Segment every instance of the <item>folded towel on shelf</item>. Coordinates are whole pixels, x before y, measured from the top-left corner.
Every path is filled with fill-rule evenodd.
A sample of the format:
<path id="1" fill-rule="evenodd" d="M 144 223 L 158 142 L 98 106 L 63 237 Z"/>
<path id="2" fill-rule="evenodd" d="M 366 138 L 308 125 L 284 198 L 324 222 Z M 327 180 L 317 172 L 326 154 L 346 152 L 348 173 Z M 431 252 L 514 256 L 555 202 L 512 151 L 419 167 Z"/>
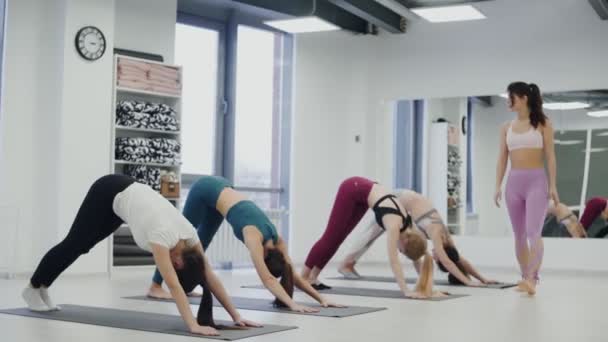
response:
<path id="1" fill-rule="evenodd" d="M 121 126 L 169 131 L 179 131 L 179 123 L 176 111 L 171 107 L 165 104 L 154 103 L 124 100 L 117 103 L 116 112 L 116 124 Z"/>
<path id="2" fill-rule="evenodd" d="M 118 137 L 115 143 L 115 159 L 139 163 L 154 163 L 176 165 L 180 164 L 181 156 L 181 146 L 177 140 L 165 138 L 142 138 Z"/>
<path id="3" fill-rule="evenodd" d="M 138 61 L 130 59 L 123 58 L 119 58 L 118 61 L 118 66 L 121 67 L 130 67 L 141 70 L 145 72 L 147 72 L 151 70 L 151 65 L 148 63 L 142 61 Z"/>
<path id="4" fill-rule="evenodd" d="M 117 84 L 118 82 L 118 86 L 123 87 L 142 90 L 152 90 L 152 88 L 150 84 L 146 81 L 140 81 L 124 80 L 118 79 Z"/>
<path id="5" fill-rule="evenodd" d="M 125 165 L 123 173 L 133 178 L 138 182 L 145 184 L 151 187 L 156 191 L 160 191 L 161 186 L 160 182 L 161 176 L 161 169 L 156 167 L 152 167 L 144 165 Z"/>
<path id="6" fill-rule="evenodd" d="M 156 77 L 161 77 L 168 78 L 174 80 L 179 80 L 179 74 L 178 70 L 174 68 L 157 65 L 152 65 L 149 71 L 149 75 L 153 75 Z"/>

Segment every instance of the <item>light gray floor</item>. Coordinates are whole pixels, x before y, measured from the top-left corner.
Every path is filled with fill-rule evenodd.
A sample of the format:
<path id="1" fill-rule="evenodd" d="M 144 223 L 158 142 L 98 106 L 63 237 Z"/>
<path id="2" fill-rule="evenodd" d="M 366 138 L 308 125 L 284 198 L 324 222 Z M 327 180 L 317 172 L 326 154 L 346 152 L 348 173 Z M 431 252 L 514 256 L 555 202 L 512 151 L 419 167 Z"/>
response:
<path id="1" fill-rule="evenodd" d="M 467 342 L 558 341 L 608 341 L 607 318 L 608 320 L 608 276 L 589 274 L 582 275 L 545 273 L 537 296 L 532 298 L 516 293 L 512 289 L 502 290 L 457 288 L 458 292 L 472 294 L 468 297 L 444 302 L 425 302 L 363 297 L 331 296 L 332 300 L 342 303 L 363 306 L 386 306 L 388 310 L 359 316 L 337 319 L 252 311 L 241 311 L 246 318 L 273 324 L 300 326 L 297 330 L 253 338 L 246 341 L 327 341 L 361 342 L 388 341 L 463 341 Z M 166 303 L 127 300 L 120 297 L 142 294 L 146 290 L 151 270 L 130 270 L 116 272 L 111 280 L 102 276 L 63 276 L 50 290 L 56 302 L 171 314 L 177 314 L 176 306 Z M 89 342 L 123 341 L 128 342 L 164 342 L 168 340 L 166 335 L 4 315 L 0 315 L 0 331 L 3 341 L 30 341 L 63 342 L 84 338 Z M 230 293 L 235 296 L 254 297 L 269 296 L 260 290 L 242 289 L 241 285 L 258 282 L 253 271 L 240 270 L 233 272 L 218 272 Z M 26 279 L 0 280 L 0 308 L 24 306 L 19 295 Z M 330 280 L 327 284 L 395 289 L 397 285 L 376 283 Z M 388 269 L 376 267 L 360 267 L 365 274 L 388 275 Z M 224 310 L 215 307 L 216 319 L 230 319 Z M 515 279 L 516 274 L 494 273 L 493 276 L 506 280 Z M 169 336 L 171 341 L 196 340 L 189 337 Z M 328 267 L 327 275 L 335 275 L 335 271 Z M 298 300 L 306 300 L 303 294 L 296 294 Z"/>

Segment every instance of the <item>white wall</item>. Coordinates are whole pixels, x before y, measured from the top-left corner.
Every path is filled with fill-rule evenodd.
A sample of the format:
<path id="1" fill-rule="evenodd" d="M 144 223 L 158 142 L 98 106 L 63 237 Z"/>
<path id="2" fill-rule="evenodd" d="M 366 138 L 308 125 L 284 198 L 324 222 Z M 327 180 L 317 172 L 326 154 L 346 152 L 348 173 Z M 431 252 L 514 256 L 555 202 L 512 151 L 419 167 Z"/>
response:
<path id="1" fill-rule="evenodd" d="M 166 63 L 172 64 L 174 60 L 174 51 L 175 29 L 177 10 L 177 0 L 117 0 L 116 5 L 115 30 L 116 34 L 114 43 L 116 48 L 134 50 L 149 53 L 162 55 Z"/>
<path id="2" fill-rule="evenodd" d="M 351 37 L 347 48 L 342 44 L 329 44 L 331 35 L 312 35 L 299 38 L 298 55 L 296 70 L 297 83 L 295 123 L 294 172 L 301 174 L 293 178 L 294 199 L 292 210 L 294 237 L 292 241 L 297 261 L 303 260 L 301 251 L 308 250 L 316 236 L 310 226 L 317 232 L 326 221 L 330 194 L 334 195 L 335 187 L 316 187 L 314 183 L 335 184 L 343 173 L 344 157 L 336 152 L 329 153 L 327 145 L 336 144 L 346 132 L 332 131 L 331 139 L 318 136 L 319 128 L 325 126 L 327 118 L 321 117 L 324 121 L 313 125 L 313 118 L 302 119 L 303 114 L 310 115 L 309 107 L 335 109 L 334 115 L 365 122 L 368 137 L 363 139 L 364 163 L 361 173 L 390 185 L 392 170 L 392 124 L 394 100 L 478 95 L 503 93 L 510 82 L 517 80 L 533 81 L 546 91 L 608 88 L 608 70 L 605 66 L 605 57 L 608 53 L 608 44 L 604 44 L 608 23 L 600 20 L 587 2 L 578 0 L 513 0 L 483 2 L 476 4 L 490 19 L 470 22 L 431 24 L 420 20 L 411 22 L 407 33 L 403 35 L 382 34 L 378 37 Z M 353 77 L 367 78 L 370 91 L 364 111 L 353 111 L 339 100 L 353 87 Z M 361 71 L 353 70 L 357 75 L 345 75 L 322 66 L 330 57 L 336 67 L 355 64 L 364 65 L 360 70 L 367 70 L 367 75 L 360 75 Z M 302 88 L 303 84 L 332 84 L 332 96 L 317 89 Z M 378 256 L 385 257 L 378 242 L 367 260 L 373 260 Z M 325 165 L 316 163 L 310 166 L 316 153 L 326 156 Z M 316 197 L 297 193 L 302 189 L 313 190 L 320 189 Z M 478 244 L 472 242 L 472 249 L 488 250 L 480 239 Z M 497 240 L 511 249 L 512 243 L 508 237 Z M 348 149 L 341 151 L 345 155 L 355 154 L 358 150 Z M 598 255 L 608 257 L 606 249 L 597 249 Z M 583 251 L 573 246 L 574 255 Z M 515 262 L 510 254 L 505 263 Z M 317 177 L 303 177 L 310 172 Z M 306 235 L 306 239 L 297 239 L 301 235 Z M 548 250 L 553 242 L 548 241 Z"/>
<path id="3" fill-rule="evenodd" d="M 14 245 L 18 251 L 15 263 L 7 258 L 0 259 L 0 273 L 4 270 L 30 273 L 47 250 L 65 236 L 89 187 L 95 179 L 110 171 L 110 114 L 112 109 L 112 50 L 116 39 L 122 48 L 162 54 L 169 62 L 173 60 L 176 0 L 123 0 L 115 2 L 111 0 L 63 0 L 54 2 L 39 0 L 8 0 L 5 48 L 4 85 L 2 96 L 0 169 L 0 205 L 1 213 L 0 230 L 11 232 L 18 228 L 19 240 L 15 246 L 10 239 L 0 241 L 0 246 L 7 256 Z M 107 41 L 106 54 L 99 61 L 87 62 L 78 56 L 74 48 L 74 37 L 79 28 L 86 25 L 95 25 L 103 31 Z M 69 272 L 104 273 L 108 265 L 108 244 L 103 242 L 70 268 Z M 18 212 L 18 225 L 13 218 Z"/>
<path id="4" fill-rule="evenodd" d="M 295 92 L 293 122 L 291 209 L 291 253 L 297 261 L 303 261 L 309 250 L 325 229 L 336 192 L 341 181 L 351 176 L 364 175 L 363 145 L 370 137 L 365 129 L 366 125 L 366 95 L 368 91 L 365 68 L 363 63 L 345 58 L 343 54 L 356 55 L 364 52 L 357 46 L 357 38 L 340 32 L 331 34 L 311 34 L 296 38 L 296 47 Z M 355 143 L 356 134 L 361 135 L 362 143 Z"/>
<path id="5" fill-rule="evenodd" d="M 55 198 L 51 200 L 54 187 L 56 171 L 51 165 L 51 160 L 58 158 L 55 148 L 58 144 L 58 127 L 61 98 L 61 60 L 63 56 L 63 2 L 52 3 L 39 0 L 8 1 L 6 19 L 4 73 L 4 84 L 2 96 L 2 124 L 1 128 L 2 148 L 0 155 L 3 176 L 0 180 L 0 200 L 10 216 L 17 216 L 12 225 L 3 219 L 0 223 L 0 230 L 9 236 L 17 229 L 19 241 L 1 240 L 0 247 L 8 251 L 17 249 L 17 260 L 1 259 L 0 267 L 21 270 L 31 268 L 33 264 L 32 258 L 41 256 L 42 252 L 55 237 L 57 230 Z M 42 200 L 48 202 L 41 206 Z"/>

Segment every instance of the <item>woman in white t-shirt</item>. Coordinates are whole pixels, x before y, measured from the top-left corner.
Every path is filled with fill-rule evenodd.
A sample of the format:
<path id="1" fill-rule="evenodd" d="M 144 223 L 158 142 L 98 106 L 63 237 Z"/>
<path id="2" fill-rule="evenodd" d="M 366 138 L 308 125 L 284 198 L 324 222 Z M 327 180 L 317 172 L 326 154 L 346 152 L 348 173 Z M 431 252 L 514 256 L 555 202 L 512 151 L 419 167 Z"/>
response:
<path id="1" fill-rule="evenodd" d="M 176 272 L 184 269 L 184 255 L 200 254 L 200 266 L 186 268 L 201 273 L 198 277 L 204 280 L 205 285 L 219 300 L 238 326 L 259 326 L 252 322 L 242 319 L 224 288 L 205 258 L 196 232 L 192 226 L 175 207 L 159 194 L 147 186 L 136 182 L 132 178 L 122 175 L 108 175 L 99 179 L 92 185 L 79 210 L 68 234 L 64 240 L 47 252 L 41 261 L 22 294 L 29 308 L 34 311 L 44 311 L 59 310 L 50 298 L 47 290 L 59 275 L 65 270 L 80 256 L 110 235 L 123 223 L 128 223 L 136 243 L 139 247 L 152 253 L 157 267 L 165 280 L 177 305 L 179 312 L 192 333 L 206 335 L 219 335 L 212 325 L 204 326 L 200 325 L 191 312 L 188 299 Z"/>

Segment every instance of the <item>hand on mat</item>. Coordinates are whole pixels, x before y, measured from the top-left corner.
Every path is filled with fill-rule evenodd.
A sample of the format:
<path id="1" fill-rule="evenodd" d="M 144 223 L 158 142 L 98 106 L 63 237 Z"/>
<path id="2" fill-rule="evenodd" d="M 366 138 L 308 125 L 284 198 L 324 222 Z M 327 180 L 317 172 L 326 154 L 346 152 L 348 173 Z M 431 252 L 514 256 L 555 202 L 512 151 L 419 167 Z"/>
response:
<path id="1" fill-rule="evenodd" d="M 404 293 L 405 297 L 409 298 L 418 299 L 424 299 L 428 298 L 427 296 L 420 292 L 416 291 L 409 291 Z"/>
<path id="2" fill-rule="evenodd" d="M 496 206 L 499 208 L 500 208 L 500 203 L 502 199 L 502 191 L 501 189 L 497 189 L 495 192 L 494 198 Z"/>
<path id="3" fill-rule="evenodd" d="M 323 306 L 325 308 L 331 307 L 338 308 L 346 308 L 346 306 L 345 305 L 337 304 L 332 302 L 326 301 L 325 300 L 321 302 L 321 306 Z"/>
<path id="4" fill-rule="evenodd" d="M 190 332 L 194 334 L 204 335 L 205 336 L 218 336 L 220 335 L 218 331 L 214 328 L 209 326 L 203 326 L 197 325 L 191 328 L 190 327 Z"/>
<path id="5" fill-rule="evenodd" d="M 486 287 L 486 284 L 484 283 L 480 283 L 471 281 L 467 286 L 472 287 Z"/>
<path id="6" fill-rule="evenodd" d="M 257 328 L 262 327 L 264 326 L 260 324 L 255 322 L 240 318 L 239 319 L 234 321 L 235 325 L 242 327 L 253 327 Z"/>
<path id="7" fill-rule="evenodd" d="M 309 313 L 314 313 L 319 312 L 319 309 L 317 309 L 301 305 L 297 304 L 296 304 L 292 307 L 290 307 L 291 310 L 296 312 Z"/>
<path id="8" fill-rule="evenodd" d="M 481 282 L 484 284 L 489 285 L 499 284 L 499 282 L 495 280 L 491 280 L 485 279 Z"/>

